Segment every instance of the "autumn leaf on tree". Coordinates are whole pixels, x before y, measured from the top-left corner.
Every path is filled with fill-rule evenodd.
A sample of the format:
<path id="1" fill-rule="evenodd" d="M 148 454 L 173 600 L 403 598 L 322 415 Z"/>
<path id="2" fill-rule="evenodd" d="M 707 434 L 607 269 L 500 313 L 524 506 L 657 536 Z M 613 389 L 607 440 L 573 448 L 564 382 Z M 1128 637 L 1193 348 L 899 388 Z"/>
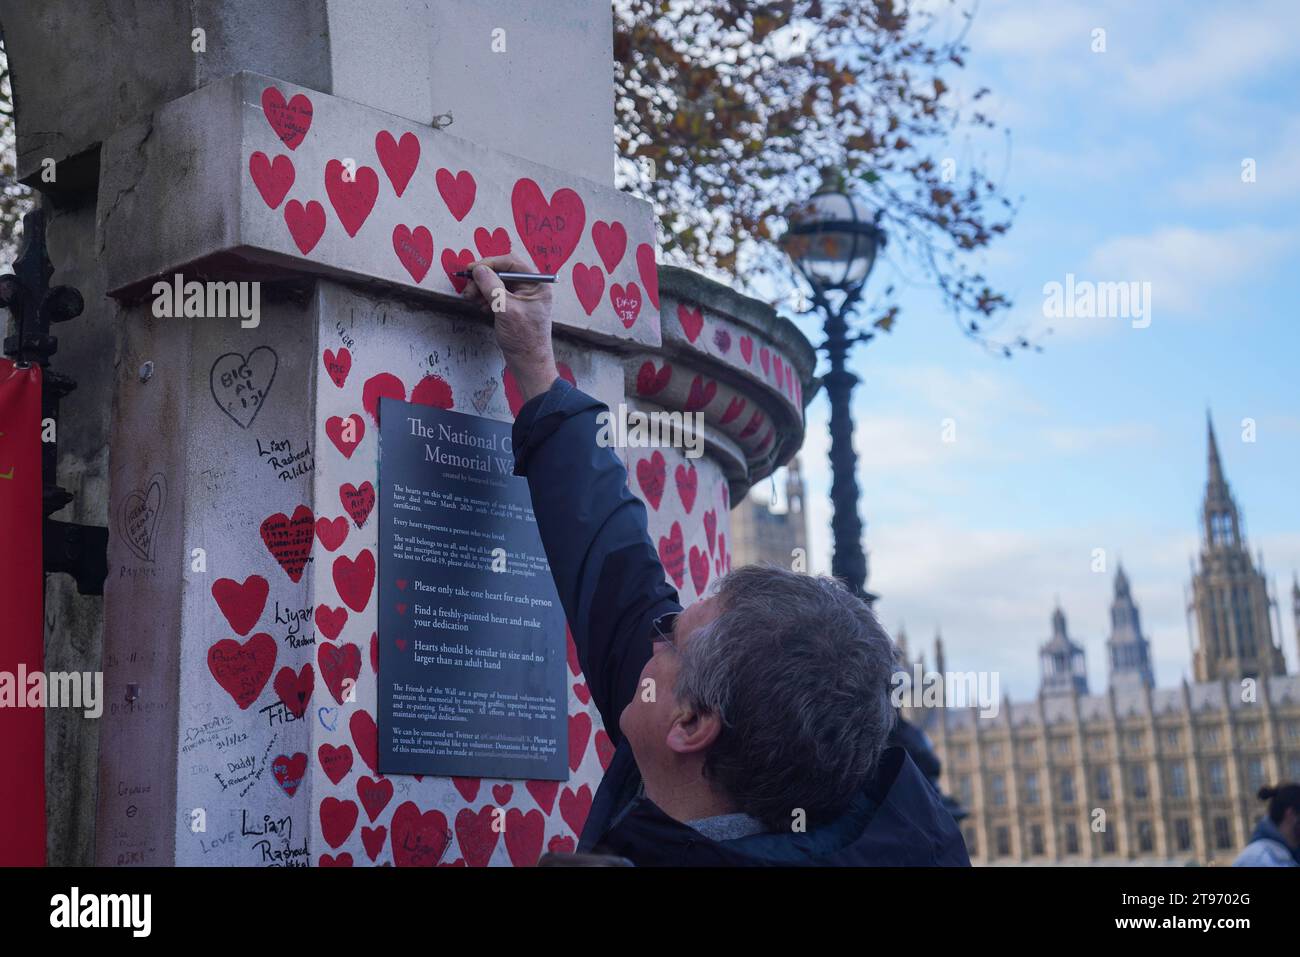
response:
<path id="1" fill-rule="evenodd" d="M 983 89 L 962 103 L 943 75 L 963 68 L 967 51 L 962 38 L 938 40 L 937 15 L 905 0 L 738 2 L 734 0 L 614 0 L 615 110 L 619 186 L 652 202 L 660 216 L 660 242 L 666 259 L 724 273 L 745 290 L 761 275 L 788 276 L 788 266 L 775 241 L 784 231 L 786 214 L 818 190 L 824 169 L 836 169 L 852 192 L 880 214 L 892 248 L 939 290 L 965 333 L 981 341 L 1010 302 L 969 265 L 973 254 L 1007 231 L 1015 208 L 989 174 L 968 160 L 956 163 L 954 142 L 995 125 L 971 107 L 989 92 Z M 885 305 L 873 319 L 880 330 L 892 329 L 898 309 Z"/>

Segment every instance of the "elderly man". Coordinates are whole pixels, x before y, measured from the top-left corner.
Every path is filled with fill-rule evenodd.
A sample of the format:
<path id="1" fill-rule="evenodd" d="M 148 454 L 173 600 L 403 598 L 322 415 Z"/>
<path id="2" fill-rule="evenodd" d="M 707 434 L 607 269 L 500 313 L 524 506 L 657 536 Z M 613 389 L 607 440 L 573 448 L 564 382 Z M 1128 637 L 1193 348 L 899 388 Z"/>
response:
<path id="1" fill-rule="evenodd" d="M 590 691 L 616 749 L 580 838 L 579 850 L 610 852 L 642 865 L 969 865 L 964 843 L 950 813 L 902 748 L 886 746 L 895 715 L 887 694 L 894 663 L 892 644 L 868 608 L 835 580 L 757 566 L 743 567 L 719 579 L 713 594 L 682 610 L 649 537 L 645 506 L 628 489 L 626 472 L 614 450 L 597 445 L 597 414 L 607 407 L 559 378 L 552 351 L 550 286 L 524 282 L 507 290 L 495 272 L 527 270 L 520 262 L 501 256 L 474 264 L 466 295 L 492 309 L 498 344 L 525 400 L 514 425 L 515 472 L 528 480 L 538 527 Z"/>

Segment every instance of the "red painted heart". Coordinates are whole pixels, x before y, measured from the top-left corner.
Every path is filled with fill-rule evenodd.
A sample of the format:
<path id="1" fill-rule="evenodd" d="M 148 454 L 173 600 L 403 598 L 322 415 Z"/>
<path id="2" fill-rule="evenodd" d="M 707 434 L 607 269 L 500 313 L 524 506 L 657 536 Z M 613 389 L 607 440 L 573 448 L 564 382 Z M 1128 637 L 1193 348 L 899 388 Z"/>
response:
<path id="1" fill-rule="evenodd" d="M 513 867 L 530 867 L 536 865 L 541 855 L 544 842 L 545 818 L 541 812 L 535 809 L 524 813 L 516 809 L 511 809 L 506 813 L 505 828 L 505 836 L 507 851 Z"/>
<path id="2" fill-rule="evenodd" d="M 636 472 L 638 483 L 642 490 L 643 496 L 656 512 L 659 508 L 666 481 L 666 461 L 663 455 L 659 450 L 655 450 L 649 458 L 639 460 L 636 465 Z"/>
<path id="3" fill-rule="evenodd" d="M 592 227 L 592 239 L 606 271 L 612 274 L 624 256 L 627 243 L 626 231 L 622 223 L 615 221 L 611 223 L 597 220 Z"/>
<path id="4" fill-rule="evenodd" d="M 579 301 L 586 314 L 590 316 L 599 305 L 604 290 L 605 276 L 597 266 L 588 266 L 582 263 L 576 263 L 573 268 L 572 277 L 573 285 Z"/>
<path id="5" fill-rule="evenodd" d="M 573 189 L 562 188 L 553 193 L 549 203 L 536 182 L 528 178 L 520 178 L 512 189 L 511 203 L 516 230 L 530 256 L 541 271 L 556 274 L 573 253 L 582 237 L 585 225 L 585 207 L 580 196 Z"/>
<path id="6" fill-rule="evenodd" d="M 304 505 L 299 505 L 291 518 L 280 512 L 268 517 L 260 526 L 260 534 L 267 549 L 295 584 L 300 581 L 310 553 L 314 534 L 314 518 L 311 509 Z"/>
<path id="7" fill-rule="evenodd" d="M 397 808 L 390 823 L 390 838 L 395 867 L 431 867 L 437 864 L 447 849 L 451 836 L 445 816 L 437 810 L 431 810 L 422 814 L 415 803 L 408 801 Z"/>
<path id="8" fill-rule="evenodd" d="M 375 562 L 373 554 L 368 550 L 362 550 L 354 560 L 344 555 L 339 556 L 333 561 L 332 572 L 333 581 L 341 599 L 354 611 L 361 612 L 368 603 L 375 579 Z"/>
<path id="9" fill-rule="evenodd" d="M 557 835 L 551 838 L 547 845 L 549 852 L 556 854 L 570 854 L 574 852 L 576 847 L 576 843 L 573 837 L 566 835 Z"/>
<path id="10" fill-rule="evenodd" d="M 284 219 L 294 242 L 304 255 L 309 254 L 322 237 L 326 224 L 326 216 L 323 206 L 315 200 L 309 201 L 305 206 L 297 200 L 290 200 L 284 207 Z"/>
<path id="11" fill-rule="evenodd" d="M 418 164 L 420 156 L 420 145 L 418 137 L 412 132 L 404 133 L 399 142 L 386 129 L 376 134 L 375 145 L 377 156 L 391 183 L 397 196 L 401 196 L 412 177 Z"/>
<path id="12" fill-rule="evenodd" d="M 326 192 L 345 232 L 351 237 L 355 237 L 373 209 L 378 195 L 379 185 L 378 175 L 372 168 L 365 166 L 356 167 L 354 171 L 339 160 L 331 158 L 326 165 L 325 176 Z"/>
<path id="13" fill-rule="evenodd" d="M 426 374 L 416 386 L 411 390 L 410 403 L 429 406 L 445 409 L 451 409 L 454 405 L 454 398 L 450 384 L 441 377 L 434 374 Z"/>
<path id="14" fill-rule="evenodd" d="M 359 814 L 357 804 L 350 800 L 341 801 L 331 796 L 324 799 L 321 803 L 319 812 L 322 834 L 326 842 L 333 848 L 337 848 L 346 841 L 354 829 Z"/>
<path id="15" fill-rule="evenodd" d="M 592 728 L 591 716 L 584 711 L 569 716 L 568 722 L 569 738 L 569 765 L 571 770 L 576 772 L 585 753 Z"/>
<path id="16" fill-rule="evenodd" d="M 272 162 L 262 151 L 255 151 L 250 155 L 249 168 L 251 177 L 262 198 L 271 209 L 276 209 L 284 199 L 291 188 L 295 179 L 295 170 L 291 159 L 286 155 L 277 155 Z"/>
<path id="17" fill-rule="evenodd" d="M 694 344 L 703 328 L 703 313 L 701 307 L 689 308 L 683 303 L 679 303 L 677 309 L 678 320 L 688 341 Z"/>
<path id="18" fill-rule="evenodd" d="M 379 400 L 384 397 L 405 400 L 406 396 L 406 390 L 403 382 L 396 376 L 390 373 L 385 372 L 376 374 L 368 379 L 363 386 L 363 409 L 375 422 L 379 422 Z"/>
<path id="19" fill-rule="evenodd" d="M 592 803 L 592 792 L 590 787 L 584 783 L 575 793 L 570 787 L 565 787 L 559 798 L 560 815 L 575 834 L 580 834 L 590 811 Z"/>
<path id="20" fill-rule="evenodd" d="M 740 340 L 740 349 L 742 356 L 747 364 L 752 363 L 753 345 L 753 338 L 741 335 Z"/>
<path id="21" fill-rule="evenodd" d="M 331 609 L 322 603 L 315 608 L 314 619 L 316 629 L 329 640 L 336 640 L 346 622 L 348 617 L 347 609 L 343 607 Z"/>
<path id="22" fill-rule="evenodd" d="M 507 255 L 511 250 L 511 243 L 508 232 L 504 227 L 500 227 L 490 232 L 484 227 L 477 227 L 473 235 L 475 245 L 481 257 L 485 258 L 490 257 Z"/>
<path id="23" fill-rule="evenodd" d="M 598 757 L 603 770 L 608 770 L 615 748 L 609 736 L 603 728 L 596 733 L 595 742 Z"/>
<path id="24" fill-rule="evenodd" d="M 327 373 L 337 387 L 342 388 L 352 365 L 352 359 L 350 351 L 345 347 L 341 347 L 336 353 L 329 349 L 325 349 L 323 353 L 323 360 Z"/>
<path id="25" fill-rule="evenodd" d="M 328 854 L 322 854 L 319 859 L 318 864 L 319 867 L 352 867 L 354 862 L 351 853 L 344 852 L 336 856 Z"/>
<path id="26" fill-rule="evenodd" d="M 344 419 L 334 415 L 326 420 L 325 429 L 327 436 L 345 458 L 350 458 L 364 436 L 365 428 L 363 419 L 355 413 Z"/>
<path id="27" fill-rule="evenodd" d="M 318 749 L 318 759 L 322 769 L 331 782 L 336 785 L 350 772 L 354 759 L 351 747 L 346 744 L 338 747 L 328 744 L 322 744 Z"/>
<path id="28" fill-rule="evenodd" d="M 308 758 L 306 753 L 298 752 L 291 756 L 281 755 L 274 759 L 272 766 L 273 776 L 282 789 L 292 798 L 304 779 Z"/>
<path id="29" fill-rule="evenodd" d="M 712 509 L 705 512 L 703 517 L 707 543 L 710 554 L 714 553 L 715 547 L 715 539 L 717 527 L 717 511 Z"/>
<path id="30" fill-rule="evenodd" d="M 246 635 L 256 624 L 264 609 L 269 591 L 269 585 L 266 579 L 259 575 L 250 575 L 242 584 L 232 579 L 222 578 L 214 582 L 211 588 L 212 594 L 223 614 L 235 632 L 240 635 Z"/>
<path id="31" fill-rule="evenodd" d="M 686 513 L 691 513 L 698 489 L 698 473 L 693 463 L 688 467 L 680 464 L 676 467 L 674 475 L 679 495 Z"/>
<path id="32" fill-rule="evenodd" d="M 672 525 L 668 536 L 661 536 L 658 540 L 658 553 L 665 570 L 673 580 L 678 588 L 684 587 L 685 557 L 682 529 L 680 523 L 675 521 Z"/>
<path id="33" fill-rule="evenodd" d="M 457 292 L 463 292 L 469 282 L 467 278 L 454 276 L 456 272 L 466 270 L 476 258 L 473 251 L 469 249 L 461 249 L 458 253 L 448 247 L 441 253 L 441 265 L 448 278 Z"/>
<path id="34" fill-rule="evenodd" d="M 312 664 L 304 664 L 300 671 L 296 672 L 289 666 L 282 667 L 276 675 L 273 687 L 280 699 L 291 714 L 298 718 L 303 718 L 314 688 L 315 673 Z"/>
<path id="35" fill-rule="evenodd" d="M 696 375 L 692 382 L 684 408 L 687 412 L 703 409 L 712 401 L 717 391 L 717 381 L 709 380 L 706 384 L 701 375 Z"/>
<path id="36" fill-rule="evenodd" d="M 434 245 L 430 231 L 425 226 L 416 226 L 413 231 L 404 224 L 399 224 L 393 229 L 392 242 L 394 251 L 399 261 L 417 284 L 421 282 L 429 270 L 433 261 Z"/>
<path id="37" fill-rule="evenodd" d="M 751 418 L 739 435 L 739 439 L 746 439 L 757 433 L 764 421 L 761 411 L 755 411 Z"/>
<path id="38" fill-rule="evenodd" d="M 747 404 L 747 400 L 739 396 L 734 396 L 730 401 L 720 420 L 720 424 L 724 425 L 728 424 L 736 419 L 741 415 Z"/>
<path id="39" fill-rule="evenodd" d="M 764 375 L 769 374 L 770 352 L 767 347 L 762 347 L 760 350 L 760 362 Z"/>
<path id="40" fill-rule="evenodd" d="M 378 773 L 377 764 L 377 727 L 373 718 L 369 713 L 363 710 L 355 711 L 349 721 L 349 727 L 358 754 L 373 773 Z"/>
<path id="41" fill-rule="evenodd" d="M 382 850 L 387 834 L 387 828 L 383 826 L 372 828 L 363 825 L 361 832 L 363 845 L 371 861 L 375 861 Z"/>
<path id="42" fill-rule="evenodd" d="M 692 581 L 697 596 L 702 596 L 709 579 L 709 554 L 692 545 L 689 555 L 689 564 Z"/>
<path id="43" fill-rule="evenodd" d="M 316 536 L 326 550 L 333 551 L 342 545 L 348 533 L 348 524 L 345 516 L 340 516 L 334 519 L 318 518 L 316 522 Z"/>
<path id="44" fill-rule="evenodd" d="M 453 777 L 452 780 L 455 787 L 466 802 L 473 802 L 477 796 L 481 785 L 481 778 Z"/>
<path id="45" fill-rule="evenodd" d="M 449 211 L 458 222 L 463 220 L 474 204 L 476 193 L 476 180 L 469 171 L 463 170 L 453 175 L 449 169 L 439 168 L 435 176 L 436 185 Z"/>
<path id="46" fill-rule="evenodd" d="M 341 646 L 326 644 L 318 647 L 318 662 L 324 682 L 338 704 L 343 705 L 348 698 L 355 700 L 354 688 L 361 669 L 361 652 L 359 646 L 352 642 Z"/>
<path id="47" fill-rule="evenodd" d="M 491 805 L 485 805 L 476 812 L 467 808 L 459 811 L 455 820 L 455 829 L 459 850 L 470 867 L 487 867 L 500 836 L 499 830 L 493 828 L 495 808 Z"/>
<path id="48" fill-rule="evenodd" d="M 652 245 L 643 243 L 638 246 L 636 255 L 639 277 L 645 289 L 647 297 L 656 310 L 660 308 L 658 276 L 655 251 Z"/>
<path id="49" fill-rule="evenodd" d="M 373 823 L 392 798 L 394 793 L 394 786 L 391 780 L 385 779 L 375 780 L 368 776 L 363 776 L 357 781 L 356 791 L 362 806 L 365 810 L 369 821 Z"/>
<path id="50" fill-rule="evenodd" d="M 640 288 L 633 282 L 624 287 L 615 283 L 610 290 L 610 300 L 616 314 L 622 322 L 625 328 L 631 328 L 635 323 L 642 307 L 642 296 Z"/>
<path id="51" fill-rule="evenodd" d="M 531 781 L 526 782 L 526 788 L 547 816 L 553 812 L 555 800 L 559 787 L 559 781 Z"/>
<path id="52" fill-rule="evenodd" d="M 242 644 L 234 639 L 223 639 L 210 647 L 207 655 L 209 669 L 216 681 L 235 701 L 242 711 L 247 709 L 260 695 L 272 673 L 277 655 L 277 644 L 268 633 L 256 633 Z"/>
<path id="53" fill-rule="evenodd" d="M 492 792 L 494 800 L 498 806 L 504 806 L 508 804 L 513 794 L 513 786 L 508 784 L 498 784 L 492 786 Z"/>
<path id="54" fill-rule="evenodd" d="M 656 371 L 653 361 L 648 360 L 643 363 L 638 371 L 637 380 L 637 393 L 644 396 L 652 396 L 666 388 L 672 376 L 672 366 L 666 363 Z"/>
<path id="55" fill-rule="evenodd" d="M 343 506 L 359 529 L 366 521 L 374 506 L 376 498 L 374 487 L 371 482 L 366 481 L 359 487 L 355 487 L 350 483 L 346 483 L 340 487 L 340 499 Z"/>
<path id="56" fill-rule="evenodd" d="M 311 126 L 313 115 L 313 107 L 308 97 L 303 94 L 296 94 L 286 103 L 283 95 L 276 87 L 272 86 L 262 91 L 261 102 L 264 114 L 279 138 L 292 150 L 301 144 Z"/>

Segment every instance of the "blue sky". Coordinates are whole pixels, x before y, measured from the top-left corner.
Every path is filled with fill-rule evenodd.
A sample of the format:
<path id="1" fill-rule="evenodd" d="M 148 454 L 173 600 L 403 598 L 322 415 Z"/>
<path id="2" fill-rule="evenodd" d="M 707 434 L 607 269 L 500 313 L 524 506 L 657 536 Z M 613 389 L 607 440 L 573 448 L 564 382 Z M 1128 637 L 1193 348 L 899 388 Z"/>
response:
<path id="1" fill-rule="evenodd" d="M 1009 147 L 1000 137 L 947 144 L 958 163 L 980 155 L 1021 205 L 1014 227 L 980 265 L 1016 303 L 1005 329 L 1052 330 L 1043 354 L 996 360 L 961 335 L 933 292 L 912 281 L 900 298 L 904 313 L 894 331 L 854 353 L 856 436 L 873 588 L 883 596 L 877 610 L 891 633 L 904 622 L 914 651 L 942 627 L 950 668 L 999 670 L 1004 691 L 1023 699 L 1037 690 L 1037 653 L 1058 595 L 1074 637 L 1086 647 L 1092 690 L 1105 687 L 1104 646 L 1115 561 L 1122 558 L 1154 648 L 1157 683 L 1167 686 L 1191 674 L 1184 600 L 1206 470 L 1205 411 L 1212 408 L 1228 479 L 1281 600 L 1282 644 L 1292 671 L 1298 656 L 1289 600 L 1292 572 L 1300 569 L 1300 336 L 1295 290 L 1300 257 L 1300 6 L 1290 2 L 1222 5 L 1210 3 L 1040 3 L 983 1 L 969 35 L 969 69 L 953 76 L 957 90 L 993 89 L 984 107 L 1012 132 Z M 1087 280 L 1151 282 L 1151 324 L 1140 330 L 1123 318 L 1043 319 L 1043 285 L 1069 274 Z M 830 569 L 826 404 L 821 396 L 811 404 L 803 461 L 808 478 L 813 569 Z M 917 272 L 887 257 L 870 277 L 869 293 Z M 1094 548 L 1106 549 L 1107 573 L 1092 572 Z M 941 442 L 942 420 L 955 420 L 956 442 Z M 1242 183 L 1244 159 L 1255 160 L 1256 182 Z M 1091 51 L 1097 28 L 1106 30 L 1106 52 Z M 1245 419 L 1255 422 L 1255 442 L 1242 441 Z M 816 342 L 816 326 L 799 320 Z"/>

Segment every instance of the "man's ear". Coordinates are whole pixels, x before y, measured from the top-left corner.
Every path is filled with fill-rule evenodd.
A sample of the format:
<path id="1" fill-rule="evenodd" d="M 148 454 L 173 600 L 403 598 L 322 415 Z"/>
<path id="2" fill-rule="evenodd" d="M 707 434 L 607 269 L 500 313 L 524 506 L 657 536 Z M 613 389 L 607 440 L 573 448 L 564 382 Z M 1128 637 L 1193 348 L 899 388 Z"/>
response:
<path id="1" fill-rule="evenodd" d="M 666 742 L 669 748 L 677 753 L 685 755 L 705 752 L 712 746 L 721 734 L 722 724 L 720 717 L 713 713 L 697 712 L 684 708 L 676 714 L 667 736 Z"/>

